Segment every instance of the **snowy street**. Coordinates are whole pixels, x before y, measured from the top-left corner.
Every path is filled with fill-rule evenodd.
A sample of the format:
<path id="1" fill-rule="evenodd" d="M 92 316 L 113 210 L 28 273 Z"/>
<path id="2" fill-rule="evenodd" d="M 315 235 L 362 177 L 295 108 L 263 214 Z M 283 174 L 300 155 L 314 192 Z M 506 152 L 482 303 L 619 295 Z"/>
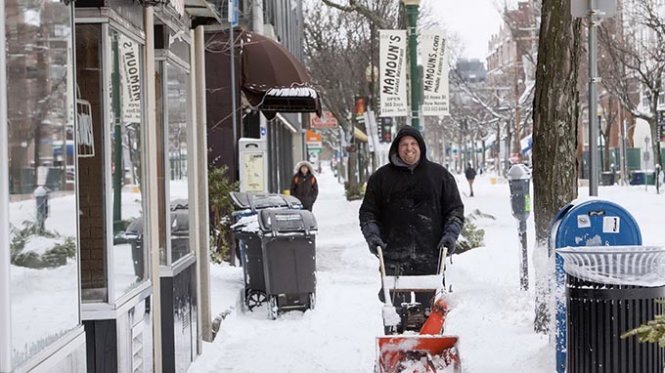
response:
<path id="1" fill-rule="evenodd" d="M 204 352 L 189 369 L 188 373 L 222 372 L 373 372 L 375 357 L 375 337 L 382 334 L 381 305 L 376 295 L 380 285 L 377 260 L 370 254 L 358 226 L 358 211 L 361 201 L 346 202 L 343 186 L 336 181 L 328 167 L 318 176 L 321 192 L 314 208 L 319 228 L 316 245 L 317 257 L 317 302 L 314 311 L 285 313 L 272 322 L 265 306 L 250 312 L 240 310 L 240 293 L 243 286 L 242 269 L 238 267 L 213 265 L 211 269 L 212 315 L 229 310 L 214 343 L 204 345 Z M 554 350 L 547 336 L 534 333 L 533 268 L 532 261 L 534 241 L 533 214 L 530 218 L 528 229 L 530 286 L 527 292 L 519 290 L 519 246 L 516 221 L 511 214 L 508 185 L 504 180 L 492 180 L 487 174 L 478 176 L 474 185 L 475 197 L 467 197 L 468 187 L 462 175 L 456 175 L 466 208 L 466 215 L 477 209 L 496 218 L 475 220 L 474 224 L 485 230 L 485 246 L 454 257 L 447 271 L 447 284 L 452 285 L 451 310 L 447 320 L 446 334 L 459 335 L 463 369 L 465 373 L 553 372 Z M 640 223 L 645 244 L 656 245 L 665 243 L 665 238 L 658 235 L 658 221 L 654 219 L 665 206 L 664 197 L 656 195 L 655 188 L 613 186 L 600 188 L 600 198 L 611 200 L 623 205 Z M 580 197 L 588 195 L 587 188 L 580 188 Z"/>

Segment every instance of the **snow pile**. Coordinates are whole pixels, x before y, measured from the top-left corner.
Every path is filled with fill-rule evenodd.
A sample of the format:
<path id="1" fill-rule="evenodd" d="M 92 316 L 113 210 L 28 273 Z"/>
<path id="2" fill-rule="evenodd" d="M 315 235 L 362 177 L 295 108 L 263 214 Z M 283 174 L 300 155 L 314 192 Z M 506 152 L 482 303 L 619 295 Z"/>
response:
<path id="1" fill-rule="evenodd" d="M 250 214 L 252 215 L 243 216 L 234 224 L 230 226 L 233 231 L 239 231 L 251 233 L 255 233 L 259 232 L 259 228 L 258 215 L 256 214 Z M 245 211 L 250 211 L 249 209 Z"/>

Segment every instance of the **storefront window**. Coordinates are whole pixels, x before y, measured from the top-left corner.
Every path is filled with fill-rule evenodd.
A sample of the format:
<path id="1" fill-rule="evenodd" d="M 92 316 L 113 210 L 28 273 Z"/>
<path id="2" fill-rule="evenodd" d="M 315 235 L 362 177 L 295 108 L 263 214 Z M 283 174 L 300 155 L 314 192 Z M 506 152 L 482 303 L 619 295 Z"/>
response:
<path id="1" fill-rule="evenodd" d="M 112 219 L 113 235 L 113 245 L 111 255 L 111 266 L 115 300 L 125 294 L 146 278 L 144 228 L 145 218 L 143 198 L 144 192 L 143 178 L 144 172 L 143 162 L 144 144 L 142 132 L 143 116 L 143 91 L 142 46 L 135 41 L 112 29 L 109 34 L 110 56 L 109 63 L 111 72 L 110 77 L 111 110 L 108 131 L 110 139 L 111 168 L 110 179 L 111 190 L 109 212 Z"/>
<path id="2" fill-rule="evenodd" d="M 189 242 L 188 183 L 188 170 L 187 163 L 188 157 L 187 134 L 188 112 L 188 91 L 189 75 L 187 71 L 170 63 L 166 63 L 167 71 L 166 75 L 167 109 L 168 110 L 166 147 L 165 152 L 169 203 L 171 212 L 170 229 L 170 244 L 172 259 L 172 263 L 183 257 L 191 251 Z"/>
<path id="3" fill-rule="evenodd" d="M 76 174 L 74 135 L 74 80 L 72 66 L 72 15 L 70 7 L 59 1 L 26 0 L 19 2 L 5 2 L 6 42 L 8 149 L 0 149 L 8 153 L 9 165 L 9 234 L 11 294 L 11 336 L 12 366 L 18 366 L 79 324 Z"/>

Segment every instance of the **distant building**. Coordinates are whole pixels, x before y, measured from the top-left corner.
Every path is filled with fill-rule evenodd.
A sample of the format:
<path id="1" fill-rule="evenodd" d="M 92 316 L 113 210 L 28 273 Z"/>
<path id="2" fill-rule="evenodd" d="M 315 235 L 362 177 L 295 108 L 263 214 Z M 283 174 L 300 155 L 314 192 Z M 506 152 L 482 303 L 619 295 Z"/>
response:
<path id="1" fill-rule="evenodd" d="M 465 81 L 471 83 L 476 83 L 485 82 L 487 78 L 487 71 L 482 61 L 478 59 L 459 59 L 456 64 L 455 68 L 460 77 Z"/>
<path id="2" fill-rule="evenodd" d="M 494 87 L 499 107 L 508 109 L 513 111 L 513 122 L 500 134 L 499 151 L 506 163 L 509 157 L 515 160 L 528 155 L 528 149 L 521 145 L 528 142 L 528 138 L 533 130 L 529 115 L 522 115 L 521 111 L 530 105 L 535 84 L 535 68 L 538 43 L 538 19 L 533 0 L 519 1 L 516 9 L 504 9 L 503 14 L 504 21 L 499 31 L 491 37 L 488 46 L 487 67 L 488 72 L 487 81 L 489 86 Z"/>

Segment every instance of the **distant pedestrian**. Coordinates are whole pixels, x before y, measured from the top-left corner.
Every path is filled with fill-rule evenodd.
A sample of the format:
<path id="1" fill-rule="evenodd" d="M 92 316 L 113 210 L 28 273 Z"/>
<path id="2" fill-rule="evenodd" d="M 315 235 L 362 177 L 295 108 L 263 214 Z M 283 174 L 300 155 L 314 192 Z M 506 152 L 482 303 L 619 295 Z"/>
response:
<path id="1" fill-rule="evenodd" d="M 317 180 L 313 173 L 313 165 L 306 161 L 300 161 L 295 168 L 295 174 L 292 179 L 290 190 L 290 194 L 300 200 L 304 208 L 312 212 L 314 202 L 315 202 L 318 196 L 318 185 Z"/>
<path id="2" fill-rule="evenodd" d="M 473 187 L 473 183 L 476 176 L 476 171 L 473 167 L 471 163 L 469 162 L 466 169 L 465 170 L 465 176 L 469 184 L 470 193 L 470 197 L 474 197 Z"/>

